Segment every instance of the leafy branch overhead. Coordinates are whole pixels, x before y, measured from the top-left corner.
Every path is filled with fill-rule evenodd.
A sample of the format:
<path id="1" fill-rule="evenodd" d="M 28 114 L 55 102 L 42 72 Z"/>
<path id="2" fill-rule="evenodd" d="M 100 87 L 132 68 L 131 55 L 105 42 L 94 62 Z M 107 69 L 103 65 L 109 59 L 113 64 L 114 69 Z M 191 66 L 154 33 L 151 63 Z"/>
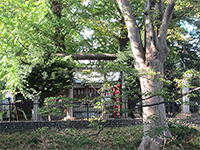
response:
<path id="1" fill-rule="evenodd" d="M 81 14 L 78 8 L 79 8 L 81 3 L 79 0 L 75 1 L 40 1 L 32 0 L 28 1 L 22 0 L 18 1 L 8 0 L 1 1 L 0 13 L 1 11 L 0 17 L 2 21 L 0 24 L 1 54 L 0 52 L 1 62 L 1 68 L 0 66 L 1 74 L 0 76 L 5 90 L 12 90 L 16 91 L 20 90 L 24 93 L 26 89 L 22 83 L 21 79 L 28 79 L 28 74 L 40 68 L 45 69 L 51 66 L 42 66 L 42 63 L 54 63 L 49 60 L 43 60 L 46 59 L 52 59 L 55 52 L 61 52 L 70 52 L 68 53 L 78 52 L 83 43 L 83 40 L 80 32 L 82 27 Z M 52 71 L 55 73 L 55 70 Z M 58 59 L 56 63 L 58 63 Z"/>

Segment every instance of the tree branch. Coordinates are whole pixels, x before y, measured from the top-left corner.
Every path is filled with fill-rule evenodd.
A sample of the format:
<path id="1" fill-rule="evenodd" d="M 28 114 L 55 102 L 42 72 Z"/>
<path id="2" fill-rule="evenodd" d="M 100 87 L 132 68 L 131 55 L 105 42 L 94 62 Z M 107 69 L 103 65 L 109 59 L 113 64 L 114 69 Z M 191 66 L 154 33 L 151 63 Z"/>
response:
<path id="1" fill-rule="evenodd" d="M 137 25 L 135 17 L 133 13 L 132 7 L 129 1 L 127 0 L 117 0 L 118 5 L 124 17 L 125 21 L 128 31 L 128 35 L 131 45 L 131 47 L 135 61 L 135 68 L 138 69 L 142 68 L 144 66 L 140 66 L 144 64 L 145 57 L 144 56 L 144 50 L 142 44 L 141 36 L 140 31 Z"/>
<path id="2" fill-rule="evenodd" d="M 117 58 L 117 54 L 75 54 L 59 53 L 54 54 L 57 56 L 62 56 L 62 57 L 66 56 L 70 56 L 71 55 L 74 60 L 115 60 Z"/>
<path id="3" fill-rule="evenodd" d="M 196 88 L 191 90 L 185 93 L 181 94 L 182 95 L 178 98 L 181 98 L 186 95 L 195 91 L 196 91 L 200 90 L 200 87 L 198 87 Z M 165 103 L 165 101 L 157 103 L 153 104 L 145 105 L 139 106 L 141 105 L 137 105 L 135 106 L 142 107 L 148 107 L 158 105 Z M 147 100 L 155 96 L 161 96 L 159 95 L 152 95 L 154 96 L 150 96 L 144 99 L 137 100 L 139 101 L 138 102 L 142 101 Z"/>
<path id="4" fill-rule="evenodd" d="M 155 6 L 156 11 L 157 13 L 155 21 L 156 19 L 157 32 L 157 36 L 159 34 L 159 30 L 158 30 L 160 27 L 162 19 L 163 12 L 164 8 L 164 4 L 162 0 L 161 0 L 157 1 L 157 2 Z"/>
<path id="5" fill-rule="evenodd" d="M 69 35 L 69 33 L 72 29 L 76 29 L 76 27 L 80 24 L 78 24 L 74 25 L 73 27 L 70 27 L 72 28 L 63 35 L 65 37 L 68 33 Z"/>
<path id="6" fill-rule="evenodd" d="M 194 6 L 190 7 L 186 7 L 181 10 L 184 10 L 182 13 L 177 16 L 176 13 L 182 11 L 180 10 L 178 11 L 173 13 L 173 15 L 172 19 L 180 18 L 180 17 L 184 16 L 186 12 L 187 12 L 193 8 L 195 7 Z"/>
<path id="7" fill-rule="evenodd" d="M 163 41 L 166 41 L 168 28 L 171 20 L 172 19 L 173 11 L 175 5 L 174 0 L 169 0 L 169 2 L 164 14 L 164 16 L 162 22 L 162 23 L 159 30 L 160 32 L 158 36 L 158 37 L 163 38 Z"/>
<path id="8" fill-rule="evenodd" d="M 182 96 L 184 96 L 195 91 L 196 91 L 200 90 L 200 87 L 198 87 L 196 88 L 191 90 L 187 92 L 182 94 Z"/>
<path id="9" fill-rule="evenodd" d="M 155 55 L 153 54 L 157 54 L 159 49 L 158 48 L 158 35 L 157 37 L 158 30 L 157 25 L 157 21 L 159 14 L 159 10 L 155 7 L 159 7 L 157 6 L 159 2 L 160 1 L 152 0 L 147 0 L 145 4 L 146 15 L 145 16 L 145 47 L 146 57 L 146 61 L 147 65 L 149 62 L 147 61 L 153 58 L 158 55 L 153 56 Z"/>

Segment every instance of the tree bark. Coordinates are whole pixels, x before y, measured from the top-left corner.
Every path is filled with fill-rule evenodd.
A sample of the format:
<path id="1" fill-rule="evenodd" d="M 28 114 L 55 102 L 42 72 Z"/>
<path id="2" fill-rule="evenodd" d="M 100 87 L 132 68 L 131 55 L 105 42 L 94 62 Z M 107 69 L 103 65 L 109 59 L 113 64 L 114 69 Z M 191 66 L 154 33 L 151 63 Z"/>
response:
<path id="1" fill-rule="evenodd" d="M 160 78 L 163 78 L 164 72 L 163 74 L 164 62 L 165 60 L 170 51 L 171 50 L 167 47 L 166 40 L 168 27 L 172 17 L 173 12 L 174 4 L 173 0 L 169 0 L 168 5 L 165 10 L 164 15 L 162 15 L 164 4 L 162 0 L 146 0 L 145 3 L 145 42 L 144 47 L 143 47 L 139 28 L 137 25 L 133 10 L 129 0 L 117 0 L 117 2 L 122 13 L 123 13 L 128 31 L 128 36 L 130 40 L 132 50 L 135 62 L 135 67 L 141 74 L 140 79 L 140 83 L 141 89 L 143 96 L 142 98 L 144 99 L 156 93 L 161 93 L 162 87 L 163 89 L 163 84 Z M 152 106 L 147 107 L 143 107 L 144 136 L 139 148 L 141 150 L 146 150 L 150 149 L 157 150 L 161 149 L 165 139 L 163 135 L 167 136 L 171 136 L 171 133 L 165 129 L 169 126 L 166 121 L 166 115 L 164 103 L 164 99 L 160 96 L 155 96 L 143 101 L 143 105 L 152 105 Z M 157 104 L 159 103 L 163 103 L 158 105 L 153 105 L 151 104 Z M 158 135 L 158 131 L 160 131 Z"/>

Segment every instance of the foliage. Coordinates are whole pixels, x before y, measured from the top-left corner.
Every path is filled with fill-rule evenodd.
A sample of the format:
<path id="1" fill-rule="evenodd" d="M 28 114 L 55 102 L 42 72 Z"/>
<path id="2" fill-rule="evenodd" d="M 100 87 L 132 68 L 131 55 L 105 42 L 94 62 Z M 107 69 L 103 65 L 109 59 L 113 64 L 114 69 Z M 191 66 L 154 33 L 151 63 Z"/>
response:
<path id="1" fill-rule="evenodd" d="M 134 67 L 134 60 L 132 56 L 129 51 L 125 51 L 120 53 L 117 60 L 122 69 L 120 70 L 122 74 L 122 79 L 124 86 L 123 88 L 122 86 L 123 96 L 127 96 L 128 100 L 129 108 L 129 110 L 134 111 L 135 111 L 135 106 L 139 104 L 142 104 L 141 99 L 142 96 L 140 86 L 139 80 L 140 74 Z M 131 115 L 131 113 L 128 114 Z M 140 109 L 141 111 L 141 106 Z M 141 115 L 141 112 L 140 113 Z"/>
<path id="2" fill-rule="evenodd" d="M 32 94 L 38 94 L 40 97 L 40 99 L 44 99 L 48 97 L 57 96 L 60 94 L 64 87 L 68 86 L 66 85 L 71 85 L 73 81 L 73 73 L 74 65 L 70 58 L 70 57 L 63 58 L 53 56 L 55 57 L 48 57 L 43 60 L 44 61 L 39 62 L 32 67 L 32 69 L 29 74 L 22 79 L 23 87 L 24 87 L 24 91 L 26 90 L 29 95 Z"/>
<path id="3" fill-rule="evenodd" d="M 141 98 L 140 89 L 138 88 L 139 84 L 138 78 L 139 76 L 137 72 L 134 68 L 133 65 L 134 61 L 129 52 L 125 51 L 119 53 L 117 59 L 113 61 L 108 61 L 110 60 L 104 61 L 105 60 L 97 61 L 91 61 L 87 64 L 79 64 L 80 69 L 81 68 L 90 68 L 88 69 L 84 69 L 80 71 L 79 80 L 80 80 L 86 85 L 97 85 L 101 87 L 98 91 L 100 95 L 99 97 L 91 98 L 89 96 L 82 100 L 80 101 L 86 101 L 86 99 L 88 99 L 90 104 L 93 104 L 95 109 L 100 110 L 104 109 L 102 110 L 106 113 L 112 115 L 113 111 L 113 104 L 115 103 L 116 105 L 121 104 L 122 107 L 122 102 L 122 98 L 126 96 L 127 96 L 128 100 L 127 103 L 132 107 L 128 109 L 134 110 L 136 103 L 140 102 Z M 122 85 L 121 89 L 120 90 L 124 92 L 115 97 L 121 99 L 121 102 L 114 102 L 113 97 L 113 88 L 118 85 Z M 101 100 L 106 98 L 105 91 L 109 91 L 110 95 L 110 99 L 108 100 Z M 121 108 L 121 113 L 126 113 L 131 111 L 124 108 Z M 95 83 L 94 79 L 98 79 L 100 80 Z"/>
<path id="4" fill-rule="evenodd" d="M 117 19 L 118 17 L 121 18 L 121 16 L 117 13 L 121 13 L 118 9 L 115 1 L 107 0 L 97 1 L 99 0 L 92 0 L 94 1 L 90 1 L 85 5 L 89 8 L 87 10 L 90 15 L 89 17 L 84 19 L 85 23 L 85 28 L 89 30 L 92 34 L 88 37 L 83 37 L 85 38 L 89 41 L 90 45 L 90 47 L 88 47 L 89 53 L 117 53 L 118 51 L 119 45 L 118 38 L 120 37 L 119 33 L 120 29 L 120 23 Z M 105 14 L 106 11 L 106 16 Z"/>
<path id="5" fill-rule="evenodd" d="M 44 102 L 44 106 L 39 109 L 38 111 L 39 111 L 41 115 L 46 116 L 59 116 L 63 115 L 63 117 L 67 116 L 67 114 L 63 114 L 65 109 L 69 108 L 69 107 L 73 106 L 73 99 L 68 98 L 64 96 L 59 96 L 57 97 L 49 97 L 45 98 Z"/>
<path id="6" fill-rule="evenodd" d="M 189 1 L 185 0 L 183 1 L 176 1 L 173 19 L 170 25 L 168 35 L 168 45 L 170 46 L 171 52 L 166 61 L 165 66 L 165 81 L 164 89 L 162 89 L 164 97 L 168 101 L 172 101 L 176 100 L 180 92 L 177 88 L 177 84 L 174 79 L 182 76 L 185 70 L 192 68 L 198 69 L 199 57 L 198 40 L 198 23 L 199 5 L 194 1 Z M 121 51 L 120 38 L 124 39 L 128 36 L 120 33 L 127 33 L 127 29 L 122 24 L 123 18 L 121 12 L 115 2 L 101 0 L 103 1 L 91 1 L 86 5 L 91 9 L 87 10 L 90 11 L 92 15 L 87 21 L 87 27 L 93 30 L 92 39 L 98 44 L 93 47 L 93 52 L 102 52 L 103 48 L 107 50 L 104 51 L 112 50 L 110 43 L 113 42 L 113 37 L 116 41 L 115 42 L 119 44 L 119 48 Z M 144 27 L 143 23 L 144 19 L 144 1 L 131 1 L 131 6 L 133 6 L 134 14 L 135 15 L 137 24 L 140 28 L 142 39 L 144 39 Z M 135 88 L 139 89 L 139 84 L 134 81 L 138 79 L 133 75 L 135 79 L 133 80 L 132 85 L 134 85 L 129 92 L 136 92 L 138 96 L 138 92 L 134 91 Z M 191 25 L 192 29 L 194 26 L 194 30 L 190 31 L 187 27 L 187 24 Z M 126 47 L 125 48 L 130 52 L 130 48 Z M 107 15 L 103 15 L 106 10 Z M 196 36 L 191 36 L 188 38 L 189 34 Z M 189 53 L 185 56 L 184 53 Z M 132 63 L 130 66 L 133 67 Z M 167 93 L 167 95 L 164 94 Z"/>
<path id="7" fill-rule="evenodd" d="M 2 111 L 0 111 L 0 120 L 2 121 L 3 120 L 3 116 L 4 112 Z"/>
<path id="8" fill-rule="evenodd" d="M 25 120 L 28 120 L 27 117 L 26 113 L 21 109 L 20 108 L 15 106 L 14 109 L 13 108 L 11 112 L 10 110 L 4 111 L 0 111 L 0 120 L 3 121 L 5 119 L 6 120 L 10 118 L 10 112 L 11 114 L 11 118 L 12 116 L 11 120 L 12 118 L 17 120 L 18 122 L 18 112 L 21 112 Z"/>
<path id="9" fill-rule="evenodd" d="M 151 124 L 151 122 L 154 122 L 156 126 L 154 127 L 156 128 L 151 128 L 147 130 L 144 132 L 144 136 L 150 136 L 148 137 L 152 138 L 156 136 L 166 138 L 168 138 L 165 134 L 164 132 L 168 132 L 169 128 L 163 125 L 167 122 L 165 122 L 161 121 L 161 117 L 159 117 L 155 115 L 152 115 L 148 117 L 149 122 L 145 122 L 146 125 Z"/>
<path id="10" fill-rule="evenodd" d="M 20 108 L 15 106 L 13 110 L 12 111 L 12 116 L 14 119 L 15 117 L 18 122 L 18 112 L 21 112 L 25 120 L 29 120 L 27 118 L 26 112 L 25 114 L 24 110 L 20 109 Z M 10 110 L 8 110 L 7 113 L 7 118 L 11 117 L 9 116 Z"/>
<path id="11" fill-rule="evenodd" d="M 199 23 L 198 19 L 200 7 L 199 6 L 198 1 L 191 1 L 185 0 L 183 1 L 176 1 L 173 20 L 169 28 L 167 42 L 170 47 L 171 51 L 167 58 L 165 62 L 165 79 L 171 84 L 164 84 L 167 89 L 168 93 L 175 93 L 172 95 L 174 100 L 178 99 L 178 95 L 182 92 L 178 84 L 182 82 L 176 82 L 178 78 L 181 81 L 184 77 L 185 72 L 193 70 L 199 71 L 199 61 L 200 57 L 199 52 Z M 195 87 L 190 85 L 190 88 L 192 89 Z M 192 96 L 191 99 L 193 99 Z"/>
<path id="12" fill-rule="evenodd" d="M 112 149 L 129 149 L 136 150 L 140 143 L 142 139 L 142 126 L 134 126 L 132 127 L 108 128 L 103 129 L 98 136 L 96 136 L 97 130 L 95 129 L 83 129 L 79 130 L 73 129 L 68 129 L 60 131 L 46 127 L 41 128 L 36 131 L 27 132 L 5 133 L 1 133 L 0 138 L 0 147 L 3 149 L 43 149 L 44 147 L 48 149 L 89 149 L 107 149 L 105 150 Z M 199 142 L 200 136 L 200 132 L 196 129 L 177 124 L 173 124 L 169 123 L 171 131 L 175 138 L 173 139 L 168 139 L 164 148 L 162 149 L 181 149 L 186 150 L 188 149 L 195 150 L 200 148 Z"/>
<path id="13" fill-rule="evenodd" d="M 198 133 L 198 130 L 194 128 L 189 128 L 191 127 L 181 125 L 176 123 L 169 122 L 169 126 L 170 130 L 171 131 L 173 136 L 177 136 L 175 137 L 179 140 L 183 140 L 185 137 L 186 136 L 192 134 L 194 135 L 197 131 Z"/>
<path id="14" fill-rule="evenodd" d="M 169 140 L 166 146 L 166 148 L 171 149 L 171 148 L 182 149 L 188 149 L 195 150 L 200 148 L 199 142 L 200 138 L 200 134 L 199 130 L 195 129 L 195 128 L 182 125 L 177 123 L 171 122 L 169 122 L 169 129 L 171 132 L 173 136 L 173 139 Z"/>
<path id="15" fill-rule="evenodd" d="M 1 89 L 17 91 L 18 90 L 22 91 L 27 90 L 21 82 L 21 80 L 26 78 L 35 66 L 35 69 L 41 65 L 43 60 L 48 58 L 51 59 L 56 52 L 76 52 L 80 49 L 81 43 L 81 38 L 80 32 L 82 23 L 80 19 L 81 14 L 79 10 L 80 5 L 82 2 L 78 0 L 76 1 L 63 1 L 62 3 L 63 7 L 58 9 L 58 13 L 53 9 L 59 5 L 59 3 L 53 3 L 49 0 L 40 1 L 34 0 L 27 1 L 23 0 L 18 1 L 8 0 L 3 0 L 0 5 L 1 5 L 0 9 L 1 15 L 0 31 L 1 45 L 0 43 L 1 51 L 0 56 L 1 60 L 0 62 L 1 66 L 0 67 Z M 42 63 L 50 63 L 52 60 L 46 60 Z"/>
<path id="16" fill-rule="evenodd" d="M 24 90 L 24 88 L 21 84 L 21 78 L 26 78 L 21 75 L 27 76 L 38 61 L 41 61 L 40 58 L 48 54 L 52 54 L 56 52 L 63 52 L 72 53 L 76 52 L 103 53 L 116 53 L 124 43 L 126 47 L 127 41 L 119 41 L 127 38 L 127 32 L 121 12 L 118 7 L 116 1 L 107 1 L 103 0 L 99 1 L 90 1 L 84 4 L 83 1 L 78 0 L 74 1 L 56 1 L 59 3 L 54 3 L 48 0 L 40 1 L 33 0 L 27 1 L 22 0 L 18 1 L 6 0 L 2 1 L 1 12 L 1 40 L 2 38 L 1 49 L 1 81 L 3 88 Z M 176 48 L 175 41 L 180 41 L 184 38 L 180 34 L 186 34 L 186 30 L 181 27 L 181 22 L 186 21 L 192 24 L 199 25 L 194 21 L 198 13 L 198 8 L 196 4 L 193 9 L 188 11 L 182 16 L 181 20 L 178 17 L 172 22 L 173 28 L 171 26 L 169 33 L 170 41 Z M 139 26 L 141 25 L 142 37 L 144 30 L 142 23 L 144 19 L 144 1 L 135 1 L 131 3 L 135 12 L 136 19 Z M 195 2 L 178 1 L 175 9 L 177 17 L 185 10 L 180 7 L 193 7 Z M 176 57 L 169 65 L 169 66 L 176 61 L 179 63 L 177 54 L 180 54 L 174 49 L 176 53 Z M 20 60 L 31 62 L 32 66 L 22 64 Z M 92 32 L 91 37 L 83 32 L 86 30 Z M 197 32 L 193 32 L 197 38 L 198 36 Z M 198 27 L 194 29 L 198 32 Z M 195 44 L 199 42 L 194 40 Z M 184 63 L 188 65 L 193 63 Z M 175 69 L 180 67 L 174 66 Z M 57 12 L 54 8 L 58 8 Z M 174 37 L 179 38 L 174 40 Z"/>
<path id="17" fill-rule="evenodd" d="M 67 129 L 63 131 L 58 131 L 54 129 L 51 129 L 51 131 L 48 127 L 44 127 L 37 130 L 39 131 L 26 132 L 18 133 L 5 133 L 1 134 L 0 143 L 1 148 L 6 149 L 22 149 L 20 148 L 27 149 L 43 149 L 44 147 L 48 149 L 89 149 L 103 149 L 101 148 L 108 149 L 116 149 L 120 148 L 129 149 L 136 149 L 136 148 L 141 140 L 142 131 L 142 127 L 140 126 L 135 126 L 137 127 L 114 128 L 113 129 L 109 128 L 105 129 L 100 133 L 99 137 L 96 137 L 95 133 L 97 132 L 96 129 L 84 129 L 80 130 L 72 129 Z M 14 139 L 19 138 L 18 141 Z M 95 136 L 91 136 L 89 135 L 94 135 Z"/>

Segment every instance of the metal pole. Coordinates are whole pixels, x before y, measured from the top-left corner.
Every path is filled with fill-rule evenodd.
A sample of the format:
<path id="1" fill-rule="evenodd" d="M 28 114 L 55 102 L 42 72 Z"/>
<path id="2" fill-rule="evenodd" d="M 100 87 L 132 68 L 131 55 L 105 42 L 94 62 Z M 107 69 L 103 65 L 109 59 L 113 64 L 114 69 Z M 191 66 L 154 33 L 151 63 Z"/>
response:
<path id="1" fill-rule="evenodd" d="M 89 115 L 88 102 L 88 98 L 89 90 L 89 86 L 87 86 L 89 85 L 85 86 L 85 90 L 86 94 L 85 92 L 87 99 L 86 105 L 88 107 L 86 108 L 87 110 L 87 121 L 89 119 Z"/>

